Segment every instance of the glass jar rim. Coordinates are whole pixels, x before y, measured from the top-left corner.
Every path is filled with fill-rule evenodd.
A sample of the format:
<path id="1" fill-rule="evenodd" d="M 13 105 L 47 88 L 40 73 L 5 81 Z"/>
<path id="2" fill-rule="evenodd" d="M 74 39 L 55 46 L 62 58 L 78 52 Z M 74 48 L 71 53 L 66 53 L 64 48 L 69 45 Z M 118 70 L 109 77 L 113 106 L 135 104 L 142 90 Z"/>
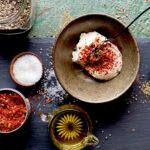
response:
<path id="1" fill-rule="evenodd" d="M 23 11 L 27 3 L 27 0 L 21 0 L 20 3 L 21 1 L 20 5 L 21 5 L 17 13 L 12 16 L 5 19 L 0 19 L 0 24 L 5 24 L 13 22 L 16 18 L 18 18 Z"/>

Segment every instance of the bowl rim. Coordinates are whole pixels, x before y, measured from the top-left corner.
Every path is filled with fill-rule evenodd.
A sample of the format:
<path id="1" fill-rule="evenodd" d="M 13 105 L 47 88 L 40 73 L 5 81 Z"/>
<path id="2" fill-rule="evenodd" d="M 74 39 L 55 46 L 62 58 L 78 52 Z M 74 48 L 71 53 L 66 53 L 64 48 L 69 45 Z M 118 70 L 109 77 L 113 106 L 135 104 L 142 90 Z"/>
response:
<path id="1" fill-rule="evenodd" d="M 11 88 L 0 88 L 0 93 L 4 91 L 8 91 L 13 92 L 19 95 L 22 99 L 26 107 L 26 115 L 24 121 L 20 124 L 21 125 L 16 128 L 16 129 L 6 132 L 0 131 L 0 134 L 7 134 L 12 133 L 18 130 L 24 125 L 28 118 L 30 114 L 31 110 L 31 106 L 28 98 L 25 97 L 22 93 L 15 89 Z"/>
<path id="2" fill-rule="evenodd" d="M 11 61 L 10 65 L 9 66 L 9 72 L 11 77 L 13 81 L 19 85 L 20 85 L 24 87 L 30 87 L 37 84 L 41 79 L 44 73 L 44 67 L 42 59 L 36 54 L 32 52 L 26 51 L 28 52 L 23 52 L 19 53 L 15 56 L 13 58 Z M 13 66 L 15 62 L 19 57 L 24 56 L 25 55 L 32 55 L 36 57 L 40 62 L 42 66 L 42 75 L 40 79 L 38 81 L 31 85 L 23 84 L 21 83 L 16 79 L 14 74 L 13 73 Z"/>
<path id="3" fill-rule="evenodd" d="M 110 98 L 106 100 L 96 101 L 89 100 L 87 101 L 84 99 L 82 99 L 77 96 L 76 96 L 73 94 L 63 86 L 63 85 L 56 70 L 55 59 L 55 52 L 56 46 L 58 42 L 59 38 L 63 33 L 66 29 L 67 28 L 73 24 L 75 22 L 85 17 L 96 16 L 101 16 L 109 18 L 117 22 L 123 26 L 124 28 L 126 27 L 123 22 L 122 22 L 116 18 L 112 16 L 102 13 L 89 13 L 87 14 L 86 14 L 79 16 L 75 18 L 65 25 L 57 35 L 52 50 L 52 59 L 54 67 L 54 70 L 56 77 L 60 84 L 66 92 L 70 94 L 73 97 L 83 102 L 94 104 L 98 104 L 105 103 L 112 101 L 118 98 L 126 92 L 132 85 L 135 80 L 139 70 L 140 62 L 140 53 L 137 42 L 135 38 L 131 32 L 129 28 L 127 30 L 131 36 L 134 42 L 136 48 L 137 54 L 137 65 L 135 69 L 135 74 L 136 74 L 132 79 L 132 80 L 124 90 L 118 94 L 114 98 Z"/>

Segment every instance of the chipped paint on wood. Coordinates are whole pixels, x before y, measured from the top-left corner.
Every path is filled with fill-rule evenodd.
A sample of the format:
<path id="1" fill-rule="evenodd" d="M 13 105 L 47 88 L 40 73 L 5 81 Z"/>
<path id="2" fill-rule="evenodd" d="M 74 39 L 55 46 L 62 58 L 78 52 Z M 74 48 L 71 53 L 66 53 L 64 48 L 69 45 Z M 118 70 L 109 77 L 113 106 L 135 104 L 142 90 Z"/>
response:
<path id="1" fill-rule="evenodd" d="M 113 16 L 114 17 L 118 19 L 126 25 L 127 25 L 142 11 L 149 6 L 150 6 L 150 0 L 128 0 L 124 1 L 120 0 L 87 0 L 56 0 L 35 0 L 37 5 L 37 16 L 35 22 L 35 24 L 30 33 L 30 37 L 34 36 L 39 37 L 44 37 L 55 36 L 66 23 L 76 17 L 89 13 L 102 13 Z M 136 37 L 150 37 L 150 11 L 149 11 L 145 14 L 130 27 L 130 29 Z"/>

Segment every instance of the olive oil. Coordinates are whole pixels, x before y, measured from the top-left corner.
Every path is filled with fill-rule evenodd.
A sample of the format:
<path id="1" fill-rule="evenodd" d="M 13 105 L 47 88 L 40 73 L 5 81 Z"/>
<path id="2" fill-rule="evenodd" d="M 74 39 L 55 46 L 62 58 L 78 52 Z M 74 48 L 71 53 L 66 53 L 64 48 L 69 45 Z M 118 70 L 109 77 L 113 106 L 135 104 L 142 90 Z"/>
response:
<path id="1" fill-rule="evenodd" d="M 92 125 L 92 123 L 88 115 L 84 110 L 77 106 L 67 104 L 69 105 L 64 105 L 59 107 L 50 114 L 44 115 L 46 114 L 42 114 L 41 116 L 45 116 L 45 122 L 46 120 L 49 124 L 49 131 L 51 139 L 55 146 L 61 150 L 80 150 L 85 147 L 89 145 L 94 145 L 98 144 L 99 140 L 91 133 Z"/>
<path id="2" fill-rule="evenodd" d="M 88 126 L 85 119 L 82 115 L 82 114 L 77 111 L 71 110 L 72 111 L 68 110 L 70 111 L 66 111 L 59 114 L 58 115 L 56 118 L 54 125 L 54 133 L 55 137 L 59 142 L 69 144 L 74 144 L 80 142 L 86 135 L 87 137 L 87 132 Z"/>

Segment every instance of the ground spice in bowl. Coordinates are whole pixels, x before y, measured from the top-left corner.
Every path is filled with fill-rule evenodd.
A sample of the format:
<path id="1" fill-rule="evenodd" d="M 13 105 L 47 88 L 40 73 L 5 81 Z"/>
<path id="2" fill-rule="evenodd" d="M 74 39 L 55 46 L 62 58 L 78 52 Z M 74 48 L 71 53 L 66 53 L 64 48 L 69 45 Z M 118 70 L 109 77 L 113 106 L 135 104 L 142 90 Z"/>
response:
<path id="1" fill-rule="evenodd" d="M 24 52 L 19 54 L 12 60 L 10 67 L 10 73 L 13 80 L 17 83 L 23 86 L 32 86 L 39 82 L 42 77 L 43 73 L 43 66 L 42 62 L 39 57 L 32 53 L 28 52 Z"/>
<path id="2" fill-rule="evenodd" d="M 12 132 L 16 130 L 20 127 L 22 126 L 26 119 L 27 115 L 27 108 L 25 102 L 21 96 L 15 92 L 8 90 L 0 90 L 0 133 L 7 133 Z"/>
<path id="3" fill-rule="evenodd" d="M 21 32 L 29 30 L 32 26 L 33 25 L 33 21 L 35 16 L 33 4 L 32 0 L 0 0 L 0 33 L 5 33 L 6 31 L 10 32 L 10 30 L 13 34 L 13 29 L 16 34 L 18 30 L 18 33 Z"/>

